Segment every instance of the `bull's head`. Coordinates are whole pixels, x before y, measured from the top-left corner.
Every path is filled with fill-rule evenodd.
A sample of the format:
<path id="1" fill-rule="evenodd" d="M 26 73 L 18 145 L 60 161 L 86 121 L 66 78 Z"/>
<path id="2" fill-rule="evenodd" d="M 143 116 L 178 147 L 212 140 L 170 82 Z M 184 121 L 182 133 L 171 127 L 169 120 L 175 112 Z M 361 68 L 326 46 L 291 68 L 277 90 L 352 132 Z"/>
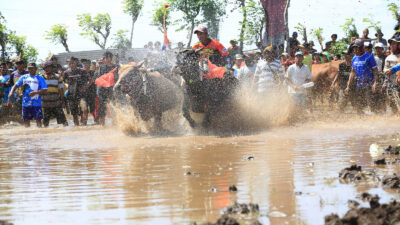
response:
<path id="1" fill-rule="evenodd" d="M 178 53 L 175 67 L 179 68 L 180 72 L 181 71 L 180 75 L 182 76 L 186 83 L 198 80 L 200 77 L 201 71 L 199 66 L 199 62 L 201 58 L 201 49 L 186 49 Z"/>
<path id="2" fill-rule="evenodd" d="M 123 65 L 119 71 L 119 78 L 115 85 L 114 86 L 114 91 L 120 91 L 125 94 L 127 94 L 133 97 L 133 96 L 137 96 L 144 87 L 145 84 L 147 80 L 147 76 L 145 71 L 142 71 L 141 67 L 143 64 L 143 62 L 136 65 Z"/>

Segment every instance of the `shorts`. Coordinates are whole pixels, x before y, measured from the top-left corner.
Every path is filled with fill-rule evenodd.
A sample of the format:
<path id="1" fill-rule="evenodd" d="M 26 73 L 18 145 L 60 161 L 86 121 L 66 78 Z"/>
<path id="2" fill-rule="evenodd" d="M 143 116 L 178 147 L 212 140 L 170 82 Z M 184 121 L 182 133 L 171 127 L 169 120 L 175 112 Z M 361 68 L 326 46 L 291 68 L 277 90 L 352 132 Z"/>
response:
<path id="1" fill-rule="evenodd" d="M 112 100 L 113 96 L 113 89 L 108 87 L 108 88 L 98 86 L 97 90 L 97 94 L 99 99 L 98 108 L 98 117 L 105 117 L 106 113 L 106 107 L 108 102 Z"/>
<path id="2" fill-rule="evenodd" d="M 68 100 L 68 104 L 72 115 L 81 115 L 82 111 L 82 110 L 87 108 L 87 104 L 85 99 L 81 98 L 77 98 L 71 99 L 73 98 L 69 99 Z"/>
<path id="3" fill-rule="evenodd" d="M 23 106 L 22 109 L 22 117 L 24 121 L 33 120 L 41 120 L 43 117 L 42 109 L 41 106 L 35 106 L 27 107 Z"/>
<path id="4" fill-rule="evenodd" d="M 290 93 L 290 99 L 292 104 L 297 107 L 305 107 L 306 105 L 306 95 L 302 93 Z"/>
<path id="5" fill-rule="evenodd" d="M 43 108 L 43 113 L 44 115 L 43 122 L 46 127 L 49 123 L 49 120 L 53 118 L 56 118 L 57 122 L 57 124 L 64 124 L 68 121 L 66 121 L 66 117 L 62 108 L 60 107 L 45 107 L 47 108 Z"/>

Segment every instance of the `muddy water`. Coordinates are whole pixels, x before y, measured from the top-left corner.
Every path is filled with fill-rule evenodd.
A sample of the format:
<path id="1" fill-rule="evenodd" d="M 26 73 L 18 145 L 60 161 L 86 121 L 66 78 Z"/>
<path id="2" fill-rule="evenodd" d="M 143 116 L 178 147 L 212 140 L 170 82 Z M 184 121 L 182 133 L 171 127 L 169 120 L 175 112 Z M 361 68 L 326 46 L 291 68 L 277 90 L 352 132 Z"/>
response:
<path id="1" fill-rule="evenodd" d="M 248 136 L 223 137 L 187 135 L 182 137 L 167 137 L 161 138 L 124 136 L 117 128 L 102 128 L 95 126 L 83 128 L 58 128 L 42 129 L 7 126 L 0 129 L 0 218 L 18 225 L 67 224 L 186 224 L 192 222 L 216 221 L 221 209 L 237 201 L 241 203 L 259 203 L 261 219 L 262 224 L 323 224 L 323 217 L 330 213 L 344 214 L 348 209 L 346 203 L 348 199 L 355 199 L 356 194 L 366 190 L 381 195 L 384 201 L 394 198 L 400 199 L 397 193 L 384 191 L 374 184 L 355 185 L 340 184 L 336 178 L 341 169 L 355 162 L 367 169 L 374 169 L 368 149 L 371 143 L 376 142 L 383 145 L 399 143 L 397 131 L 400 127 L 399 118 L 373 117 L 356 117 L 339 121 L 325 120 L 295 125 L 271 128 L 259 134 Z M 376 167 L 379 175 L 389 172 L 400 172 L 400 168 L 396 166 Z M 237 185 L 238 192 L 226 192 L 231 184 Z"/>

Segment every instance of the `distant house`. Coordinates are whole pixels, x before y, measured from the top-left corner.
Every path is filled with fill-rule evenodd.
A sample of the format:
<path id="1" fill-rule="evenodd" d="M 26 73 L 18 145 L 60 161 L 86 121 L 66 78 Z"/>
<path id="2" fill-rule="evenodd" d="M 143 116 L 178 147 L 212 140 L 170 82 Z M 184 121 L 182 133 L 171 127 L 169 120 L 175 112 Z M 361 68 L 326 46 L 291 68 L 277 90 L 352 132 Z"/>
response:
<path id="1" fill-rule="evenodd" d="M 79 59 L 83 59 L 83 58 L 91 60 L 97 60 L 103 58 L 103 55 L 105 51 L 109 51 L 113 53 L 114 55 L 118 54 L 120 62 L 121 63 L 127 63 L 131 61 L 135 61 L 137 62 L 143 59 L 143 57 L 147 55 L 147 50 L 143 48 L 134 48 L 125 50 L 119 49 L 114 49 L 98 50 L 84 51 L 70 52 L 60 53 L 55 55 L 58 59 L 58 63 L 62 65 L 63 65 L 67 64 L 67 60 L 71 57 L 75 57 Z"/>

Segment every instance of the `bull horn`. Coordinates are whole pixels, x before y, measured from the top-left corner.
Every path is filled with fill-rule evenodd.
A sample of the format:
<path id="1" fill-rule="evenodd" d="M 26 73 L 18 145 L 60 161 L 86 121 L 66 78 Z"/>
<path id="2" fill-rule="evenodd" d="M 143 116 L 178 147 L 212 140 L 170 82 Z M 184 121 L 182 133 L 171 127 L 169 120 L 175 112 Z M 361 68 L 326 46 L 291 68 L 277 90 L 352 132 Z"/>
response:
<path id="1" fill-rule="evenodd" d="M 139 68 L 142 67 L 145 62 L 144 60 L 143 60 L 139 62 L 135 67 Z"/>
<path id="2" fill-rule="evenodd" d="M 205 48 L 198 48 L 200 49 L 195 49 L 195 53 L 198 53 L 204 49 Z"/>

